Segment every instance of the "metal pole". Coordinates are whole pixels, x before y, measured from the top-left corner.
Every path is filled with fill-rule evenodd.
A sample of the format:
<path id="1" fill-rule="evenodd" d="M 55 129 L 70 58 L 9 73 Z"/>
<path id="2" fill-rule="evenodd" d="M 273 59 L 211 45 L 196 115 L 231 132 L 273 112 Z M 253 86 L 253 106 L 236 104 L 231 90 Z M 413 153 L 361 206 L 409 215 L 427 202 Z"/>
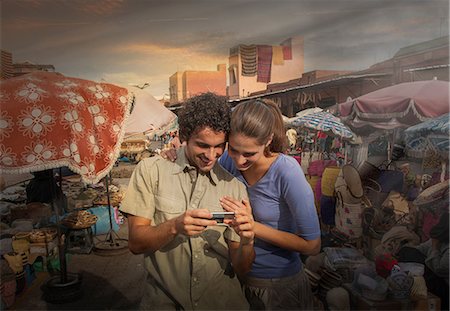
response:
<path id="1" fill-rule="evenodd" d="M 114 230 L 113 229 L 113 227 L 111 219 L 111 208 L 110 199 L 109 186 L 109 182 L 108 177 L 110 176 L 106 176 L 105 179 L 106 191 L 107 195 L 108 209 L 109 219 L 110 227 L 110 231 Z"/>
<path id="2" fill-rule="evenodd" d="M 60 276 L 61 284 L 67 283 L 67 270 L 65 254 L 65 236 L 61 234 L 61 231 L 59 217 L 60 219 L 58 204 L 55 204 L 55 200 L 57 202 L 59 201 L 56 195 L 56 189 L 54 185 L 54 179 L 53 170 L 50 170 L 52 179 L 50 184 L 52 195 L 52 199 L 51 204 L 56 216 L 56 220 L 58 240 L 58 249 L 60 265 Z"/>

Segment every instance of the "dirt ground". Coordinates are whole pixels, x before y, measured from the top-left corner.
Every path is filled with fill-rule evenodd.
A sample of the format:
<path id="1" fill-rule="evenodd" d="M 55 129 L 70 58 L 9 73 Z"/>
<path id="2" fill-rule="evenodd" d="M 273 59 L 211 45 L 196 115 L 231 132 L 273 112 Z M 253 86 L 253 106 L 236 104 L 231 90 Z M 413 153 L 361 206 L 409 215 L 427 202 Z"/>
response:
<path id="1" fill-rule="evenodd" d="M 113 310 L 137 310 L 142 293 L 142 284 L 145 279 L 145 274 L 143 266 L 143 255 L 134 255 L 128 251 L 125 254 L 105 256 L 99 256 L 93 252 L 89 254 L 68 254 L 67 270 L 71 273 L 81 273 L 82 277 L 82 282 L 81 286 L 83 294 L 80 298 L 74 301 L 61 304 L 56 304 L 48 303 L 43 299 L 41 287 L 50 277 L 49 272 L 40 272 L 36 273 L 36 279 L 32 282 L 30 286 L 17 296 L 14 305 L 9 309 L 14 310 Z M 121 238 L 127 238 L 128 235 L 126 223 L 120 226 L 118 233 Z M 96 236 L 97 241 L 103 241 L 106 236 Z"/>
<path id="2" fill-rule="evenodd" d="M 94 252 L 87 254 L 68 254 L 67 269 L 68 273 L 80 273 L 82 277 L 82 295 L 79 299 L 61 304 L 47 303 L 43 298 L 43 292 L 40 287 L 50 279 L 51 275 L 47 272 L 35 272 L 36 278 L 23 292 L 16 296 L 15 303 L 8 309 L 15 310 L 129 310 L 137 310 L 142 294 L 142 284 L 145 279 L 145 273 L 143 265 L 143 255 L 134 255 L 126 249 L 126 252 L 118 255 L 98 255 Z M 123 175 L 130 175 L 135 165 L 121 165 L 113 169 L 113 171 L 127 172 Z M 117 232 L 120 238 L 127 239 L 128 235 L 126 219 L 124 224 L 120 226 Z M 12 175 L 7 178 L 8 184 L 24 180 L 31 176 L 22 176 Z M 117 183 L 126 187 L 129 178 L 117 178 Z M 105 240 L 105 235 L 94 236 L 94 244 Z"/>

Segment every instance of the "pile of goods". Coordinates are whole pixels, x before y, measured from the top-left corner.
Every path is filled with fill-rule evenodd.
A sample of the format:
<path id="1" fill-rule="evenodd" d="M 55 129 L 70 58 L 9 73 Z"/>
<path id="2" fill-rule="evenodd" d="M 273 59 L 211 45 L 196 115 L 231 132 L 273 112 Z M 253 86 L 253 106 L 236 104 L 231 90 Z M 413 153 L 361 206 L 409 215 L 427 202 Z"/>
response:
<path id="1" fill-rule="evenodd" d="M 56 228 L 43 228 L 39 229 L 36 229 L 31 232 L 29 236 L 29 239 L 31 243 L 43 243 L 50 242 L 54 240 L 57 234 L 57 232 Z"/>
<path id="2" fill-rule="evenodd" d="M 86 210 L 81 210 L 83 211 L 79 211 L 73 212 L 69 214 L 62 220 L 62 224 L 66 226 L 67 227 L 74 229 L 82 229 L 87 228 L 93 225 L 97 222 L 98 217 L 95 215 Z"/>

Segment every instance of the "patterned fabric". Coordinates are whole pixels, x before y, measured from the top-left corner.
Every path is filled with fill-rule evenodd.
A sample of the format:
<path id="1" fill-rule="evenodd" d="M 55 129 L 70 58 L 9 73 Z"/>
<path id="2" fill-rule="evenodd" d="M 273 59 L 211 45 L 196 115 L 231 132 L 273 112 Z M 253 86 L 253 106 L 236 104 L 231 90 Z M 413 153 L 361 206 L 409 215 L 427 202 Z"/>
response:
<path id="1" fill-rule="evenodd" d="M 292 48 L 291 43 L 292 45 L 291 39 L 288 39 L 281 43 L 281 45 L 283 48 L 283 59 L 286 60 L 292 60 Z"/>
<path id="2" fill-rule="evenodd" d="M 336 205 L 335 222 L 336 227 L 339 231 L 348 235 L 351 239 L 358 238 L 362 236 L 362 213 L 363 207 L 361 203 L 353 204 L 344 203 L 338 200 Z"/>
<path id="3" fill-rule="evenodd" d="M 73 171 L 81 175 L 84 182 L 96 183 L 108 173 L 116 161 L 124 133 L 124 125 L 129 113 L 134 96 L 127 89 L 110 84 L 66 77 L 58 73 L 37 72 L 1 81 L 1 89 L 0 102 L 2 109 L 0 113 L 0 173 L 22 173 L 67 166 Z"/>
<path id="4" fill-rule="evenodd" d="M 450 146 L 450 138 L 449 140 L 450 132 L 450 114 L 447 113 L 436 118 L 431 119 L 413 126 L 405 130 L 405 135 L 406 151 L 409 156 L 420 157 L 428 156 L 430 152 L 437 151 L 441 153 L 443 157 L 448 158 Z"/>
<path id="5" fill-rule="evenodd" d="M 272 52 L 272 46 L 268 45 L 258 45 L 257 48 L 257 82 L 269 83 L 271 80 L 271 74 Z"/>
<path id="6" fill-rule="evenodd" d="M 257 54 L 256 45 L 240 45 L 239 48 L 241 59 L 242 75 L 245 76 L 253 76 L 256 74 L 257 68 Z"/>
<path id="7" fill-rule="evenodd" d="M 353 132 L 346 126 L 336 117 L 330 113 L 325 111 L 320 111 L 318 112 L 304 115 L 296 118 L 290 123 L 294 126 L 304 127 L 318 131 L 322 131 L 329 135 L 341 137 L 348 140 L 354 137 Z"/>

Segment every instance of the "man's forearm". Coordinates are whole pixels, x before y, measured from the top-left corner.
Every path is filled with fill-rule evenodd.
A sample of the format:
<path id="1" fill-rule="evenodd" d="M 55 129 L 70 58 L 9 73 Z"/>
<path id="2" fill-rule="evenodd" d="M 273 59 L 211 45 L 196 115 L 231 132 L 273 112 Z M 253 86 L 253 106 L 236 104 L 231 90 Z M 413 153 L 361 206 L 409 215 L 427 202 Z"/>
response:
<path id="1" fill-rule="evenodd" d="M 167 221 L 156 226 L 152 226 L 151 224 L 130 224 L 129 231 L 129 248 L 134 254 L 138 254 L 146 252 L 154 252 L 160 249 L 174 239 L 176 235 L 175 224 L 175 218 Z"/>

